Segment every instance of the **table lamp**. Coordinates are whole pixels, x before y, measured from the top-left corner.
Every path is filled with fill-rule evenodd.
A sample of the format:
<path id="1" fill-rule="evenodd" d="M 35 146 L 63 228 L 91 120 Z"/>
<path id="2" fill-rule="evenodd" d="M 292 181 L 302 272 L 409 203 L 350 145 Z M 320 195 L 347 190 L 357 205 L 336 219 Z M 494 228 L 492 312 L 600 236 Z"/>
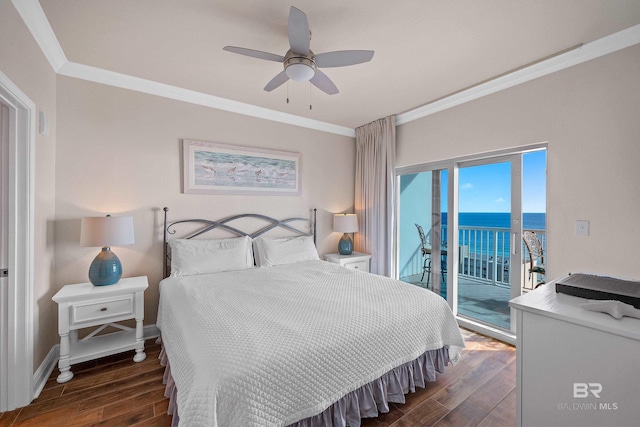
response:
<path id="1" fill-rule="evenodd" d="M 112 285 L 118 282 L 122 275 L 122 267 L 120 261 L 116 255 L 111 251 L 110 246 L 117 246 L 133 244 L 134 242 L 133 220 L 131 216 L 113 217 L 109 215 L 105 217 L 86 217 L 81 220 L 81 246 L 88 247 L 102 247 L 101 251 L 91 263 L 89 271 L 89 279 L 92 284 L 96 286 Z"/>
<path id="2" fill-rule="evenodd" d="M 341 255 L 350 255 L 353 251 L 353 242 L 348 233 L 353 233 L 358 231 L 358 222 L 356 214 L 348 214 L 338 214 L 334 215 L 333 226 L 333 230 L 336 232 L 340 232 L 344 233 L 338 244 L 338 250 Z"/>

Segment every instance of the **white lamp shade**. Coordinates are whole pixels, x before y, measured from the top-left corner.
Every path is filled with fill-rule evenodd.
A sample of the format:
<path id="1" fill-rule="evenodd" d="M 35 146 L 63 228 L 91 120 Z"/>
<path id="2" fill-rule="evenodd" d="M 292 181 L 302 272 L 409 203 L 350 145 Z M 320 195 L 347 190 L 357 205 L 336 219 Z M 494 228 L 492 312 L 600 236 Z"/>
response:
<path id="1" fill-rule="evenodd" d="M 356 214 L 335 214 L 333 222 L 333 230 L 336 232 L 349 233 L 358 232 L 358 220 Z"/>
<path id="2" fill-rule="evenodd" d="M 133 218 L 130 216 L 123 216 L 117 217 L 108 216 L 104 217 L 86 217 L 82 219 L 81 226 L 81 235 L 80 242 L 81 246 L 94 247 L 117 246 L 132 244 L 135 242 L 134 239 Z"/>

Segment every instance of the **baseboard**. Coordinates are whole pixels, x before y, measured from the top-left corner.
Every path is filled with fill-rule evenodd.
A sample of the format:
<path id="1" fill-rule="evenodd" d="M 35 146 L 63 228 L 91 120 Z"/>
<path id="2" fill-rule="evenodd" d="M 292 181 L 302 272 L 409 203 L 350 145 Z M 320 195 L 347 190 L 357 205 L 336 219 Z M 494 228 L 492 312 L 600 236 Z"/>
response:
<path id="1" fill-rule="evenodd" d="M 144 332 L 143 332 L 145 340 L 159 337 L 160 335 L 160 331 L 155 324 L 151 325 L 144 326 Z"/>
<path id="2" fill-rule="evenodd" d="M 59 344 L 55 344 L 51 349 L 47 355 L 44 360 L 38 368 L 33 377 L 34 395 L 33 399 L 35 399 L 39 396 L 47 381 L 57 364 L 59 357 Z"/>
<path id="3" fill-rule="evenodd" d="M 34 390 L 33 399 L 36 399 L 40 394 L 51 374 L 56 367 L 59 359 L 59 344 L 55 344 L 51 349 L 34 374 L 33 379 Z M 145 340 L 160 337 L 160 331 L 155 324 L 153 325 L 148 325 L 144 326 L 143 335 Z"/>

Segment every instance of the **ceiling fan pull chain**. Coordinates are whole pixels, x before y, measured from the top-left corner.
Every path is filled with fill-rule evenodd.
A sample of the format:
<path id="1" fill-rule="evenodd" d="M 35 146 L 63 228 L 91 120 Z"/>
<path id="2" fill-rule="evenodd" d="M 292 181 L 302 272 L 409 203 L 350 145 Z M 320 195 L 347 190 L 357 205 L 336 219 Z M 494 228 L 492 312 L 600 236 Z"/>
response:
<path id="1" fill-rule="evenodd" d="M 289 103 L 289 83 L 287 80 L 286 96 L 286 101 L 288 105 Z"/>
<path id="2" fill-rule="evenodd" d="M 309 109 L 312 110 L 311 95 L 311 82 L 309 82 Z"/>

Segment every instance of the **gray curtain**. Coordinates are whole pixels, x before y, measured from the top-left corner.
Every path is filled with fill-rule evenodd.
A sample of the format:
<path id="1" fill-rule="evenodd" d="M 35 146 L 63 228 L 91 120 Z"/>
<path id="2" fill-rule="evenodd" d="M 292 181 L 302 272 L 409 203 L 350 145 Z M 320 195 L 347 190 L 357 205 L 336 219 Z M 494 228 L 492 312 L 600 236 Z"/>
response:
<path id="1" fill-rule="evenodd" d="M 394 212 L 394 179 L 396 137 L 395 126 L 395 115 L 393 115 L 356 128 L 356 166 L 355 189 L 355 212 L 358 216 L 359 226 L 359 232 L 355 234 L 355 247 L 357 251 L 371 254 L 371 273 L 391 276 L 393 231 L 392 227 Z"/>

